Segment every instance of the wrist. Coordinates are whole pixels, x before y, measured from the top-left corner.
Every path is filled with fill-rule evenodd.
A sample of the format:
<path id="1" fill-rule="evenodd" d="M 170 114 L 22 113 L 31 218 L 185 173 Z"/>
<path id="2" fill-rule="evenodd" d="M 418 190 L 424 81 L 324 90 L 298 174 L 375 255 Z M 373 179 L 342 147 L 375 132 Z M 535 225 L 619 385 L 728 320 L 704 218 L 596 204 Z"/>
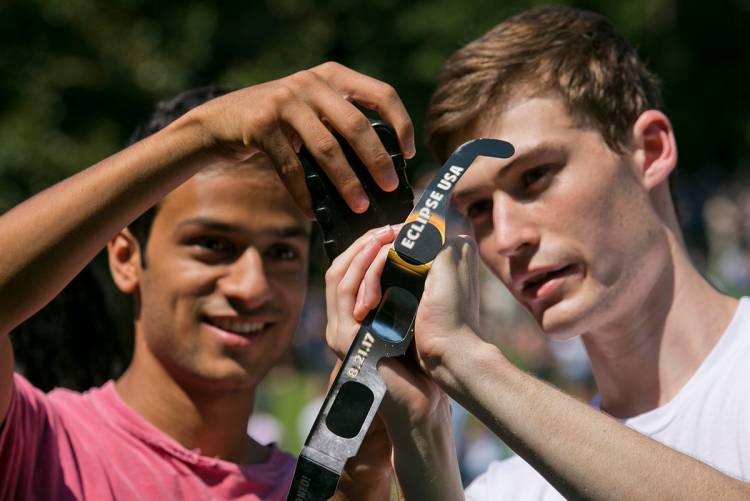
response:
<path id="1" fill-rule="evenodd" d="M 204 104 L 190 110 L 164 129 L 171 129 L 179 134 L 184 140 L 188 147 L 203 165 L 207 165 L 230 160 L 233 164 L 239 159 L 235 158 L 238 152 L 227 146 L 228 142 L 222 139 L 221 131 L 217 131 L 211 124 L 218 122 L 216 118 L 212 117 L 212 107 Z"/>
<path id="2" fill-rule="evenodd" d="M 429 410 L 422 409 L 414 413 L 411 409 L 404 411 L 401 407 L 381 408 L 382 412 L 387 416 L 386 423 L 387 432 L 393 447 L 402 449 L 406 446 L 425 443 L 434 446 L 439 444 L 443 439 L 446 431 L 451 429 L 452 420 L 450 402 L 447 395 L 436 387 L 435 388 L 440 394 L 430 405 Z"/>
<path id="3" fill-rule="evenodd" d="M 456 392 L 460 393 L 472 379 L 483 373 L 485 367 L 497 367 L 498 364 L 507 363 L 507 360 L 496 346 L 481 339 L 477 333 L 468 326 L 456 333 L 457 342 L 451 343 L 450 347 L 442 352 L 441 356 L 433 360 L 429 371 L 434 380 L 450 395 L 455 398 Z"/>
<path id="4" fill-rule="evenodd" d="M 451 409 L 447 397 L 443 397 L 430 418 L 419 421 L 420 425 L 413 425 L 406 429 L 399 439 L 392 436 L 394 445 L 393 464 L 397 480 L 405 499 L 463 499 L 454 438 L 452 431 Z"/>

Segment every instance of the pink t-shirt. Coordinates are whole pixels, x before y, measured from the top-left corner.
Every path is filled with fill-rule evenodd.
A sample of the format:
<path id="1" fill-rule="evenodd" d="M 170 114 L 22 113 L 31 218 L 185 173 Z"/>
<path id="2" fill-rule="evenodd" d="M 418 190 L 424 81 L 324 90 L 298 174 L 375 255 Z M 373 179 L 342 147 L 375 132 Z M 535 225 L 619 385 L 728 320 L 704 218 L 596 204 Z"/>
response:
<path id="1" fill-rule="evenodd" d="M 71 500 L 86 499 L 99 501 L 114 500 L 240 500 L 251 501 L 284 500 L 293 475 L 295 458 L 274 447 L 268 461 L 261 464 L 239 465 L 218 459 L 203 456 L 198 452 L 187 449 L 149 423 L 121 400 L 112 381 L 83 393 L 60 389 L 45 394 L 16 373 L 10 408 L 0 436 L 0 500 Z"/>

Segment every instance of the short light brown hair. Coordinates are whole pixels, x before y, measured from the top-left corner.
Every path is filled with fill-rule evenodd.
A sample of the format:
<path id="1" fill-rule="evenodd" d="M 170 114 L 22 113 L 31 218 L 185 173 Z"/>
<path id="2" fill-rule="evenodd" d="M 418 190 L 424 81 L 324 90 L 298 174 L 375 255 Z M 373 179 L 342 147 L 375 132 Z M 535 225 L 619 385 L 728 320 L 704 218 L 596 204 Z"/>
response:
<path id="1" fill-rule="evenodd" d="M 570 7 L 556 6 L 535 8 L 509 18 L 455 53 L 444 65 L 428 109 L 426 129 L 427 141 L 437 159 L 443 163 L 455 144 L 457 134 L 475 125 L 491 110 L 495 110 L 518 89 L 529 96 L 554 95 L 561 97 L 578 124 L 598 130 L 609 147 L 620 154 L 626 150 L 630 140 L 632 127 L 639 115 L 648 109 L 661 109 L 661 96 L 658 81 L 646 68 L 634 50 L 604 16 Z"/>

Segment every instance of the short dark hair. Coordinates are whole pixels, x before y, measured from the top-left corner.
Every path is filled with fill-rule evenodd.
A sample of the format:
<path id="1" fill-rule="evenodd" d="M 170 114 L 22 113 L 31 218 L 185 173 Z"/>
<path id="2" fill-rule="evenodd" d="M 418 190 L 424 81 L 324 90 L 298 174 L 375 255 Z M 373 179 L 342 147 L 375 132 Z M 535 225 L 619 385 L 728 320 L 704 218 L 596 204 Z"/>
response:
<path id="1" fill-rule="evenodd" d="M 233 91 L 235 87 L 226 85 L 213 85 L 187 90 L 168 100 L 160 101 L 147 121 L 138 126 L 131 136 L 127 144 L 131 145 L 159 131 L 190 110 L 212 99 Z M 146 266 L 145 256 L 146 248 L 152 225 L 159 206 L 158 202 L 128 225 L 128 229 L 137 240 L 141 249 L 141 256 L 142 266 Z"/>
<path id="2" fill-rule="evenodd" d="M 551 94 L 561 97 L 575 121 L 597 130 L 612 150 L 622 154 L 629 146 L 631 129 L 640 114 L 649 109 L 658 109 L 662 107 L 659 83 L 638 57 L 637 53 L 605 17 L 595 13 L 564 6 L 549 6 L 531 9 L 509 18 L 456 52 L 444 65 L 428 109 L 426 128 L 427 141 L 439 162 L 444 161 L 461 132 L 475 125 L 488 110 L 500 105 L 518 89 L 527 90 L 533 95 Z"/>

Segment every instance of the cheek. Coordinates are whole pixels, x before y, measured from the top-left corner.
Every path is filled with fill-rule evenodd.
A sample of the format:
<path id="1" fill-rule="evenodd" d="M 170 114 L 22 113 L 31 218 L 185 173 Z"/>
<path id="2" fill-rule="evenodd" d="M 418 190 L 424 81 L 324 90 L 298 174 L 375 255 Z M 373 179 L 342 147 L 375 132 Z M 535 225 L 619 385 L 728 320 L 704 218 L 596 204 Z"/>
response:
<path id="1" fill-rule="evenodd" d="M 291 319 L 296 319 L 300 313 L 306 297 L 307 287 L 307 277 L 306 273 L 295 273 L 288 276 L 278 277 L 273 280 L 276 296 L 280 302 L 280 306 L 289 317 Z"/>
<path id="2" fill-rule="evenodd" d="M 479 255 L 484 264 L 492 273 L 496 277 L 503 280 L 503 277 L 507 275 L 507 267 L 508 259 L 494 251 L 490 237 L 478 241 L 478 249 Z"/>
<path id="3" fill-rule="evenodd" d="M 158 320 L 162 317 L 172 318 L 173 314 L 169 312 L 174 310 L 176 306 L 176 298 L 173 289 L 174 284 L 169 281 L 165 281 L 159 274 L 152 271 L 141 282 L 140 292 L 141 300 L 141 308 L 144 321 L 151 323 Z"/>
<path id="4" fill-rule="evenodd" d="M 169 270 L 169 276 L 164 277 L 165 280 L 170 280 L 174 281 L 174 287 L 181 295 L 188 296 L 207 295 L 214 291 L 220 278 L 228 273 L 225 268 L 221 266 L 209 265 L 190 260 L 186 260 Z"/>
<path id="5" fill-rule="evenodd" d="M 491 216 L 488 215 L 477 220 L 473 221 L 470 224 L 471 231 L 473 236 L 478 243 L 485 241 L 491 241 L 493 235 L 494 225 Z"/>
<path id="6" fill-rule="evenodd" d="M 619 189 L 609 191 L 605 196 L 586 198 L 579 201 L 586 206 L 577 208 L 585 215 L 568 229 L 577 235 L 578 240 L 585 243 L 582 250 L 591 266 L 591 271 L 595 279 L 603 285 L 608 286 L 623 280 L 636 269 L 642 266 L 642 261 L 646 256 L 653 241 L 653 225 L 641 193 L 636 193 L 631 184 L 627 182 L 615 184 Z"/>
<path id="7" fill-rule="evenodd" d="M 192 332 L 201 298 L 209 295 L 215 288 L 217 277 L 208 270 L 193 266 L 173 266 L 166 268 L 150 270 L 147 279 L 143 281 L 142 294 L 142 321 L 148 325 L 148 329 L 167 334 L 169 333 Z"/>
<path id="8" fill-rule="evenodd" d="M 480 239 L 477 239 L 478 249 L 479 254 L 481 259 L 486 265 L 491 267 L 493 255 L 491 243 L 489 238 L 484 238 Z"/>

